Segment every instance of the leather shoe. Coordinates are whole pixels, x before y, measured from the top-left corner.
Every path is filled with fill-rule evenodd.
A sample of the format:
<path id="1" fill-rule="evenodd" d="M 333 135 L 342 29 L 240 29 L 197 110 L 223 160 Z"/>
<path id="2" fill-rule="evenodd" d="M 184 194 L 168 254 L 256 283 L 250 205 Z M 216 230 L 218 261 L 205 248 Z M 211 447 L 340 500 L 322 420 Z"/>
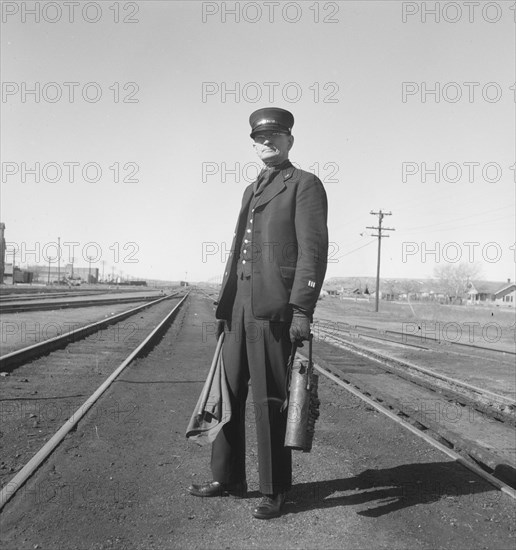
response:
<path id="1" fill-rule="evenodd" d="M 285 493 L 279 493 L 275 495 L 264 495 L 261 501 L 257 507 L 253 510 L 252 514 L 255 518 L 260 519 L 271 519 L 280 516 L 283 505 L 285 501 L 286 495 Z"/>
<path id="2" fill-rule="evenodd" d="M 188 489 L 191 495 L 195 496 L 206 497 L 231 496 L 238 498 L 245 498 L 247 493 L 247 483 L 243 482 L 231 484 L 225 484 L 215 481 L 198 485 L 193 483 Z"/>

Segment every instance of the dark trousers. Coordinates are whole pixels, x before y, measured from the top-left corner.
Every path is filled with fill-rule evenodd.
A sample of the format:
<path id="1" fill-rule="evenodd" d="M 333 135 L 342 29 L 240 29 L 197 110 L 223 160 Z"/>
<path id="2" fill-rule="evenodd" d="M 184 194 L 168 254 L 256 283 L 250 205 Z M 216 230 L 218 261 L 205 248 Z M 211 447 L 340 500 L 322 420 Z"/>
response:
<path id="1" fill-rule="evenodd" d="M 232 418 L 222 429 L 213 443 L 211 463 L 213 479 L 222 483 L 234 483 L 246 480 L 245 459 L 245 411 L 250 377 L 257 433 L 260 489 L 264 495 L 287 491 L 291 486 L 292 470 L 290 449 L 284 447 L 287 411 L 280 411 L 286 397 L 286 375 L 288 358 L 291 348 L 289 336 L 289 324 L 258 320 L 253 317 L 251 307 L 251 280 L 239 279 L 230 323 L 226 330 L 222 353 L 228 383 L 231 395 Z"/>

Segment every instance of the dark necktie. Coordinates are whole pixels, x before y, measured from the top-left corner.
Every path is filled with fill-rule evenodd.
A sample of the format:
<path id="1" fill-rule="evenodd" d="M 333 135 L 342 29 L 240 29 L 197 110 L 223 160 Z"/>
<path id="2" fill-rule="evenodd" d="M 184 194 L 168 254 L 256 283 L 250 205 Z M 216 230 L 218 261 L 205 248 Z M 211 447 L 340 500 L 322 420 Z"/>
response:
<path id="1" fill-rule="evenodd" d="M 261 193 L 266 186 L 274 177 L 277 173 L 278 170 L 273 167 L 264 168 L 253 185 L 254 193 L 255 195 Z"/>

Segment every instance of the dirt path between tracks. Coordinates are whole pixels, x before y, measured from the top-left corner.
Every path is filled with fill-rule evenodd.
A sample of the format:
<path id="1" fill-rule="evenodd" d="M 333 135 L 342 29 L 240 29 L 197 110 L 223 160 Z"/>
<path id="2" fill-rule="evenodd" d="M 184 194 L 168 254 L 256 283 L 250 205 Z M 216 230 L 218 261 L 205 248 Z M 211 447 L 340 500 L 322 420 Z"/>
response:
<path id="1" fill-rule="evenodd" d="M 248 478 L 250 489 L 249 499 L 202 499 L 190 496 L 186 489 L 191 482 L 209 480 L 209 449 L 186 441 L 183 434 L 207 372 L 216 342 L 202 337 L 214 315 L 210 300 L 194 294 L 158 347 L 127 370 L 104 397 L 106 411 L 118 410 L 110 404 L 130 403 L 116 414 L 86 418 L 3 510 L 1 540 L 5 549 L 84 549 L 246 548 L 445 549 L 508 549 L 515 546 L 514 502 L 428 445 L 325 379 L 320 380 L 321 413 L 311 454 L 294 453 L 294 487 L 288 497 L 283 517 L 264 522 L 251 517 L 251 510 L 259 500 L 252 407 L 248 407 Z"/>

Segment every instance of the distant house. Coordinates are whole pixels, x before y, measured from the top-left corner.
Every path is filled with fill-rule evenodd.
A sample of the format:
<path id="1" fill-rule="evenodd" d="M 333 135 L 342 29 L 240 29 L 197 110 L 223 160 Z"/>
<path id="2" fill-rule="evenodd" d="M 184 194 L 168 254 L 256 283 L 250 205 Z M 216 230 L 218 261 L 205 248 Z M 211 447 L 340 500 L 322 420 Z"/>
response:
<path id="1" fill-rule="evenodd" d="M 499 305 L 514 305 L 516 300 L 515 296 L 516 292 L 516 284 L 511 282 L 509 278 L 506 283 L 485 281 L 472 281 L 468 290 L 468 297 L 467 304 L 473 304 L 490 303 L 494 302 Z"/>
<path id="2" fill-rule="evenodd" d="M 338 297 L 341 299 L 369 299 L 369 290 L 366 294 L 361 285 L 357 287 L 356 281 L 349 281 L 345 280 L 342 283 L 340 280 L 334 281 L 330 280 L 326 281 L 321 292 L 321 296 L 327 296 Z M 364 289 L 368 289 L 367 284 Z"/>
<path id="3" fill-rule="evenodd" d="M 425 286 L 423 282 L 415 279 L 383 279 L 380 284 L 380 296 L 382 300 L 391 301 L 418 301 L 431 299 L 432 297 L 429 291 L 425 290 Z M 374 290 L 371 290 L 371 294 L 374 295 Z"/>
<path id="4" fill-rule="evenodd" d="M 500 289 L 495 293 L 495 303 L 512 307 L 515 305 L 516 299 L 516 283 L 511 283 L 509 279 L 506 285 Z"/>
<path id="5" fill-rule="evenodd" d="M 321 289 L 321 294 L 325 293 L 323 294 L 330 296 L 337 296 L 341 294 L 342 294 L 342 286 L 333 284 L 329 283 L 331 284 L 326 284 L 324 285 L 322 291 Z"/>
<path id="6" fill-rule="evenodd" d="M 338 290 L 334 289 L 322 289 L 320 295 L 320 296 L 324 297 L 325 296 L 335 296 L 339 294 Z"/>
<path id="7" fill-rule="evenodd" d="M 400 293 L 394 289 L 390 288 L 389 290 L 384 290 L 380 291 L 380 297 L 382 300 L 391 301 L 396 301 L 400 299 Z M 376 295 L 376 290 L 372 289 L 370 293 L 371 297 Z"/>

